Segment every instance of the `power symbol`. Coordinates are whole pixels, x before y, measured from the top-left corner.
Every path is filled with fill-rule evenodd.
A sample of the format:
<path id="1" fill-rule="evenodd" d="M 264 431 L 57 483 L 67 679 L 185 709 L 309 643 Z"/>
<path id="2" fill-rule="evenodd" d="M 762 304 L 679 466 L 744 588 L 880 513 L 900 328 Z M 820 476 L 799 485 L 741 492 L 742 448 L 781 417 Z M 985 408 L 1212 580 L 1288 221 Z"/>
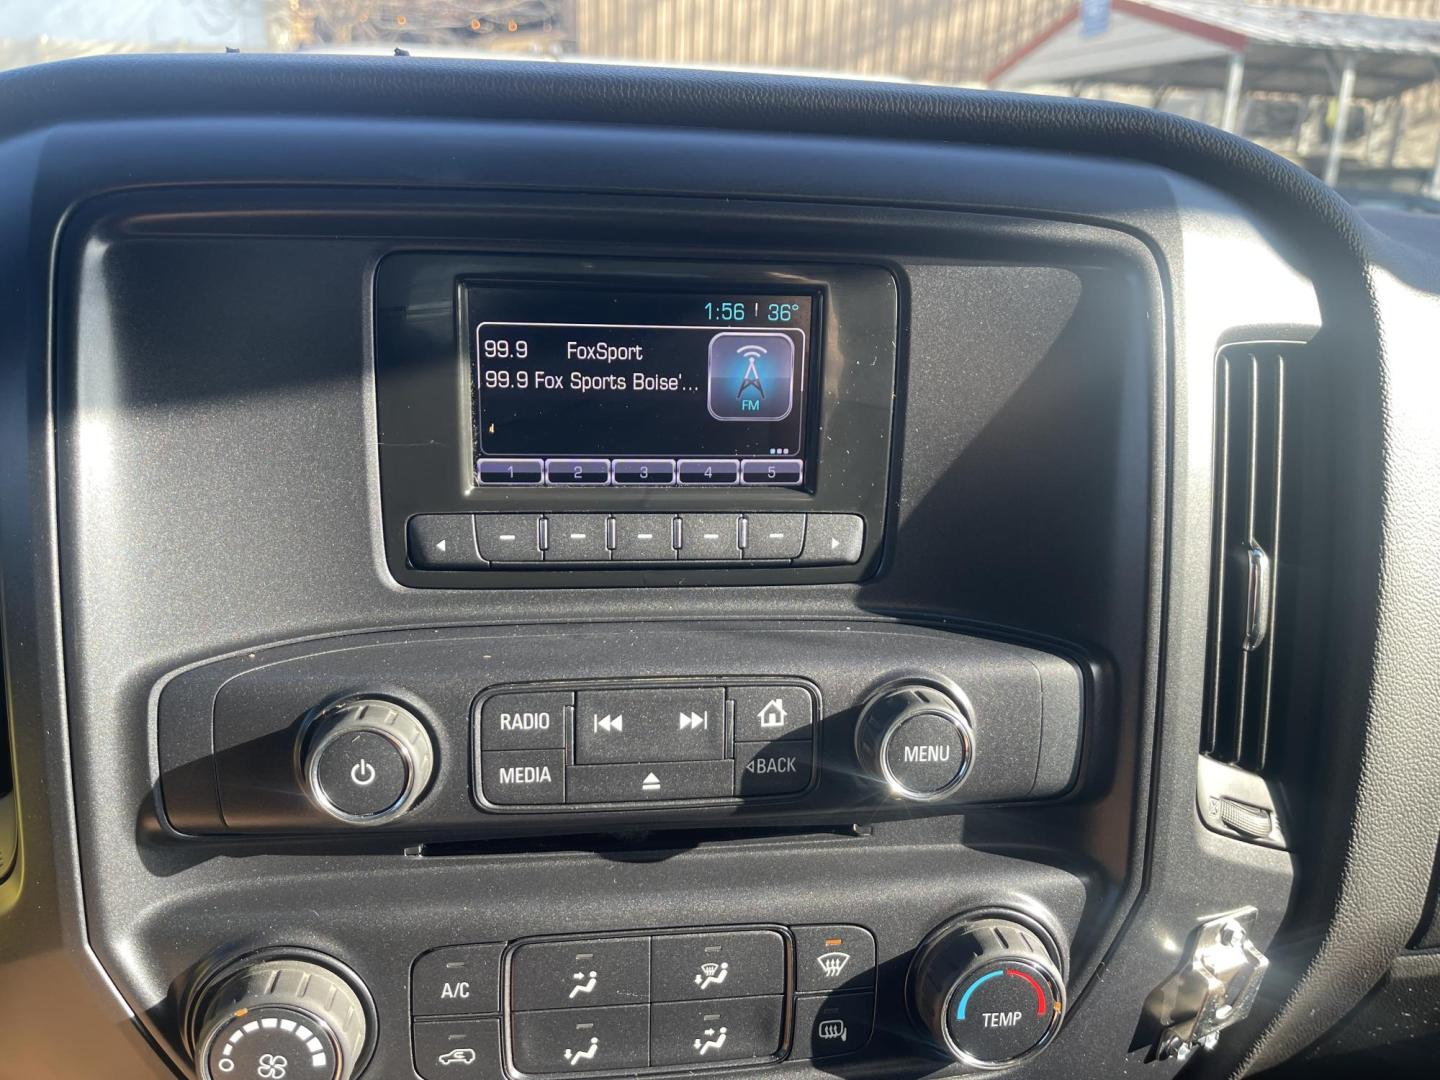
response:
<path id="1" fill-rule="evenodd" d="M 366 759 L 362 758 L 350 770 L 351 781 L 358 786 L 367 786 L 375 780 L 377 774 L 375 768 Z"/>

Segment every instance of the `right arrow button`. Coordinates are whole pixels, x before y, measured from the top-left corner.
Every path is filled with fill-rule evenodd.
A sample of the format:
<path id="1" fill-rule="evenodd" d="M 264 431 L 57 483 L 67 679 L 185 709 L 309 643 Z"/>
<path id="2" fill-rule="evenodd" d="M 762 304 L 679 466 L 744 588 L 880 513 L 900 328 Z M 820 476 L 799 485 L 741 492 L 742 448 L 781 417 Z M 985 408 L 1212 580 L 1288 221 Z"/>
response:
<path id="1" fill-rule="evenodd" d="M 857 515 L 845 514 L 812 514 L 807 516 L 803 548 L 794 565 L 844 565 L 859 562 L 863 551 L 865 528 L 864 519 Z"/>

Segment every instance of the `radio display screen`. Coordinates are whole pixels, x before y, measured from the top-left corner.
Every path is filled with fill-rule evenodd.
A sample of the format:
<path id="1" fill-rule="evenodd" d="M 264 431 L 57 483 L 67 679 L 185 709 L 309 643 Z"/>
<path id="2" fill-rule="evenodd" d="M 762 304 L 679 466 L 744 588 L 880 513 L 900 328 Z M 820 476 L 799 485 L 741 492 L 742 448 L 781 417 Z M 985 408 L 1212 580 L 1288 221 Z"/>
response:
<path id="1" fill-rule="evenodd" d="M 812 482 L 807 464 L 812 366 L 816 359 L 814 295 L 744 291 L 656 292 L 555 285 L 468 282 L 464 288 L 470 336 L 476 485 L 579 485 L 690 486 L 740 484 L 804 487 Z"/>

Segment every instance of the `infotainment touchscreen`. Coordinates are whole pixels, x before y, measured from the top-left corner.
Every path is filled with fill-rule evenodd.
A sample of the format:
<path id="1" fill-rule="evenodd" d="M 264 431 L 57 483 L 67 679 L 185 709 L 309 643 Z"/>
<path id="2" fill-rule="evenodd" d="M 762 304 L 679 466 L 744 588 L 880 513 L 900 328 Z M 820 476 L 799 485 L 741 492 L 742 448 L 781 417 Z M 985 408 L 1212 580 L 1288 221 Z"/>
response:
<path id="1" fill-rule="evenodd" d="M 812 369 L 817 360 L 815 295 L 743 291 L 655 292 L 545 284 L 470 282 L 465 287 L 470 359 L 476 485 L 610 485 L 658 487 L 764 485 L 804 488 L 814 481 L 809 472 Z"/>

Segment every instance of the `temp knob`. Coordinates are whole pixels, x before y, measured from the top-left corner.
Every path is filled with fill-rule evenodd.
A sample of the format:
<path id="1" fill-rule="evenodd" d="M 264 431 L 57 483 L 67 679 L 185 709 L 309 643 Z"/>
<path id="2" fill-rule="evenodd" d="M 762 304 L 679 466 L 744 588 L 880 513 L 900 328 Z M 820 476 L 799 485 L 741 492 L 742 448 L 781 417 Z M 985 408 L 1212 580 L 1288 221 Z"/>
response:
<path id="1" fill-rule="evenodd" d="M 196 1074 L 199 1080 L 348 1080 L 357 1072 L 367 1035 L 367 1018 L 361 999 L 349 982 L 328 968 L 307 960 L 281 958 L 245 965 L 211 983 L 198 997 L 194 1017 Z"/>
<path id="2" fill-rule="evenodd" d="M 422 795 L 434 770 L 434 745 L 429 731 L 411 711 L 390 701 L 366 698 L 348 700 L 328 707 L 315 716 L 302 733 L 298 754 L 303 784 L 314 805 L 336 819 L 355 825 L 376 825 L 391 821 L 408 811 Z"/>
<path id="3" fill-rule="evenodd" d="M 964 1064 L 979 1068 L 1000 1068 L 1037 1054 L 1052 1040 L 1061 1023 L 1065 1006 L 1065 987 L 1057 959 L 1037 933 L 1010 919 L 987 917 L 955 923 L 936 932 L 918 949 L 912 973 L 912 1000 L 916 1016 L 938 1048 Z"/>
<path id="4" fill-rule="evenodd" d="M 916 683 L 891 687 L 874 696 L 864 707 L 856 733 L 856 753 L 862 765 L 896 797 L 919 801 L 932 801 L 947 797 L 965 780 L 973 755 L 973 731 L 964 709 L 952 696 L 936 687 Z"/>

